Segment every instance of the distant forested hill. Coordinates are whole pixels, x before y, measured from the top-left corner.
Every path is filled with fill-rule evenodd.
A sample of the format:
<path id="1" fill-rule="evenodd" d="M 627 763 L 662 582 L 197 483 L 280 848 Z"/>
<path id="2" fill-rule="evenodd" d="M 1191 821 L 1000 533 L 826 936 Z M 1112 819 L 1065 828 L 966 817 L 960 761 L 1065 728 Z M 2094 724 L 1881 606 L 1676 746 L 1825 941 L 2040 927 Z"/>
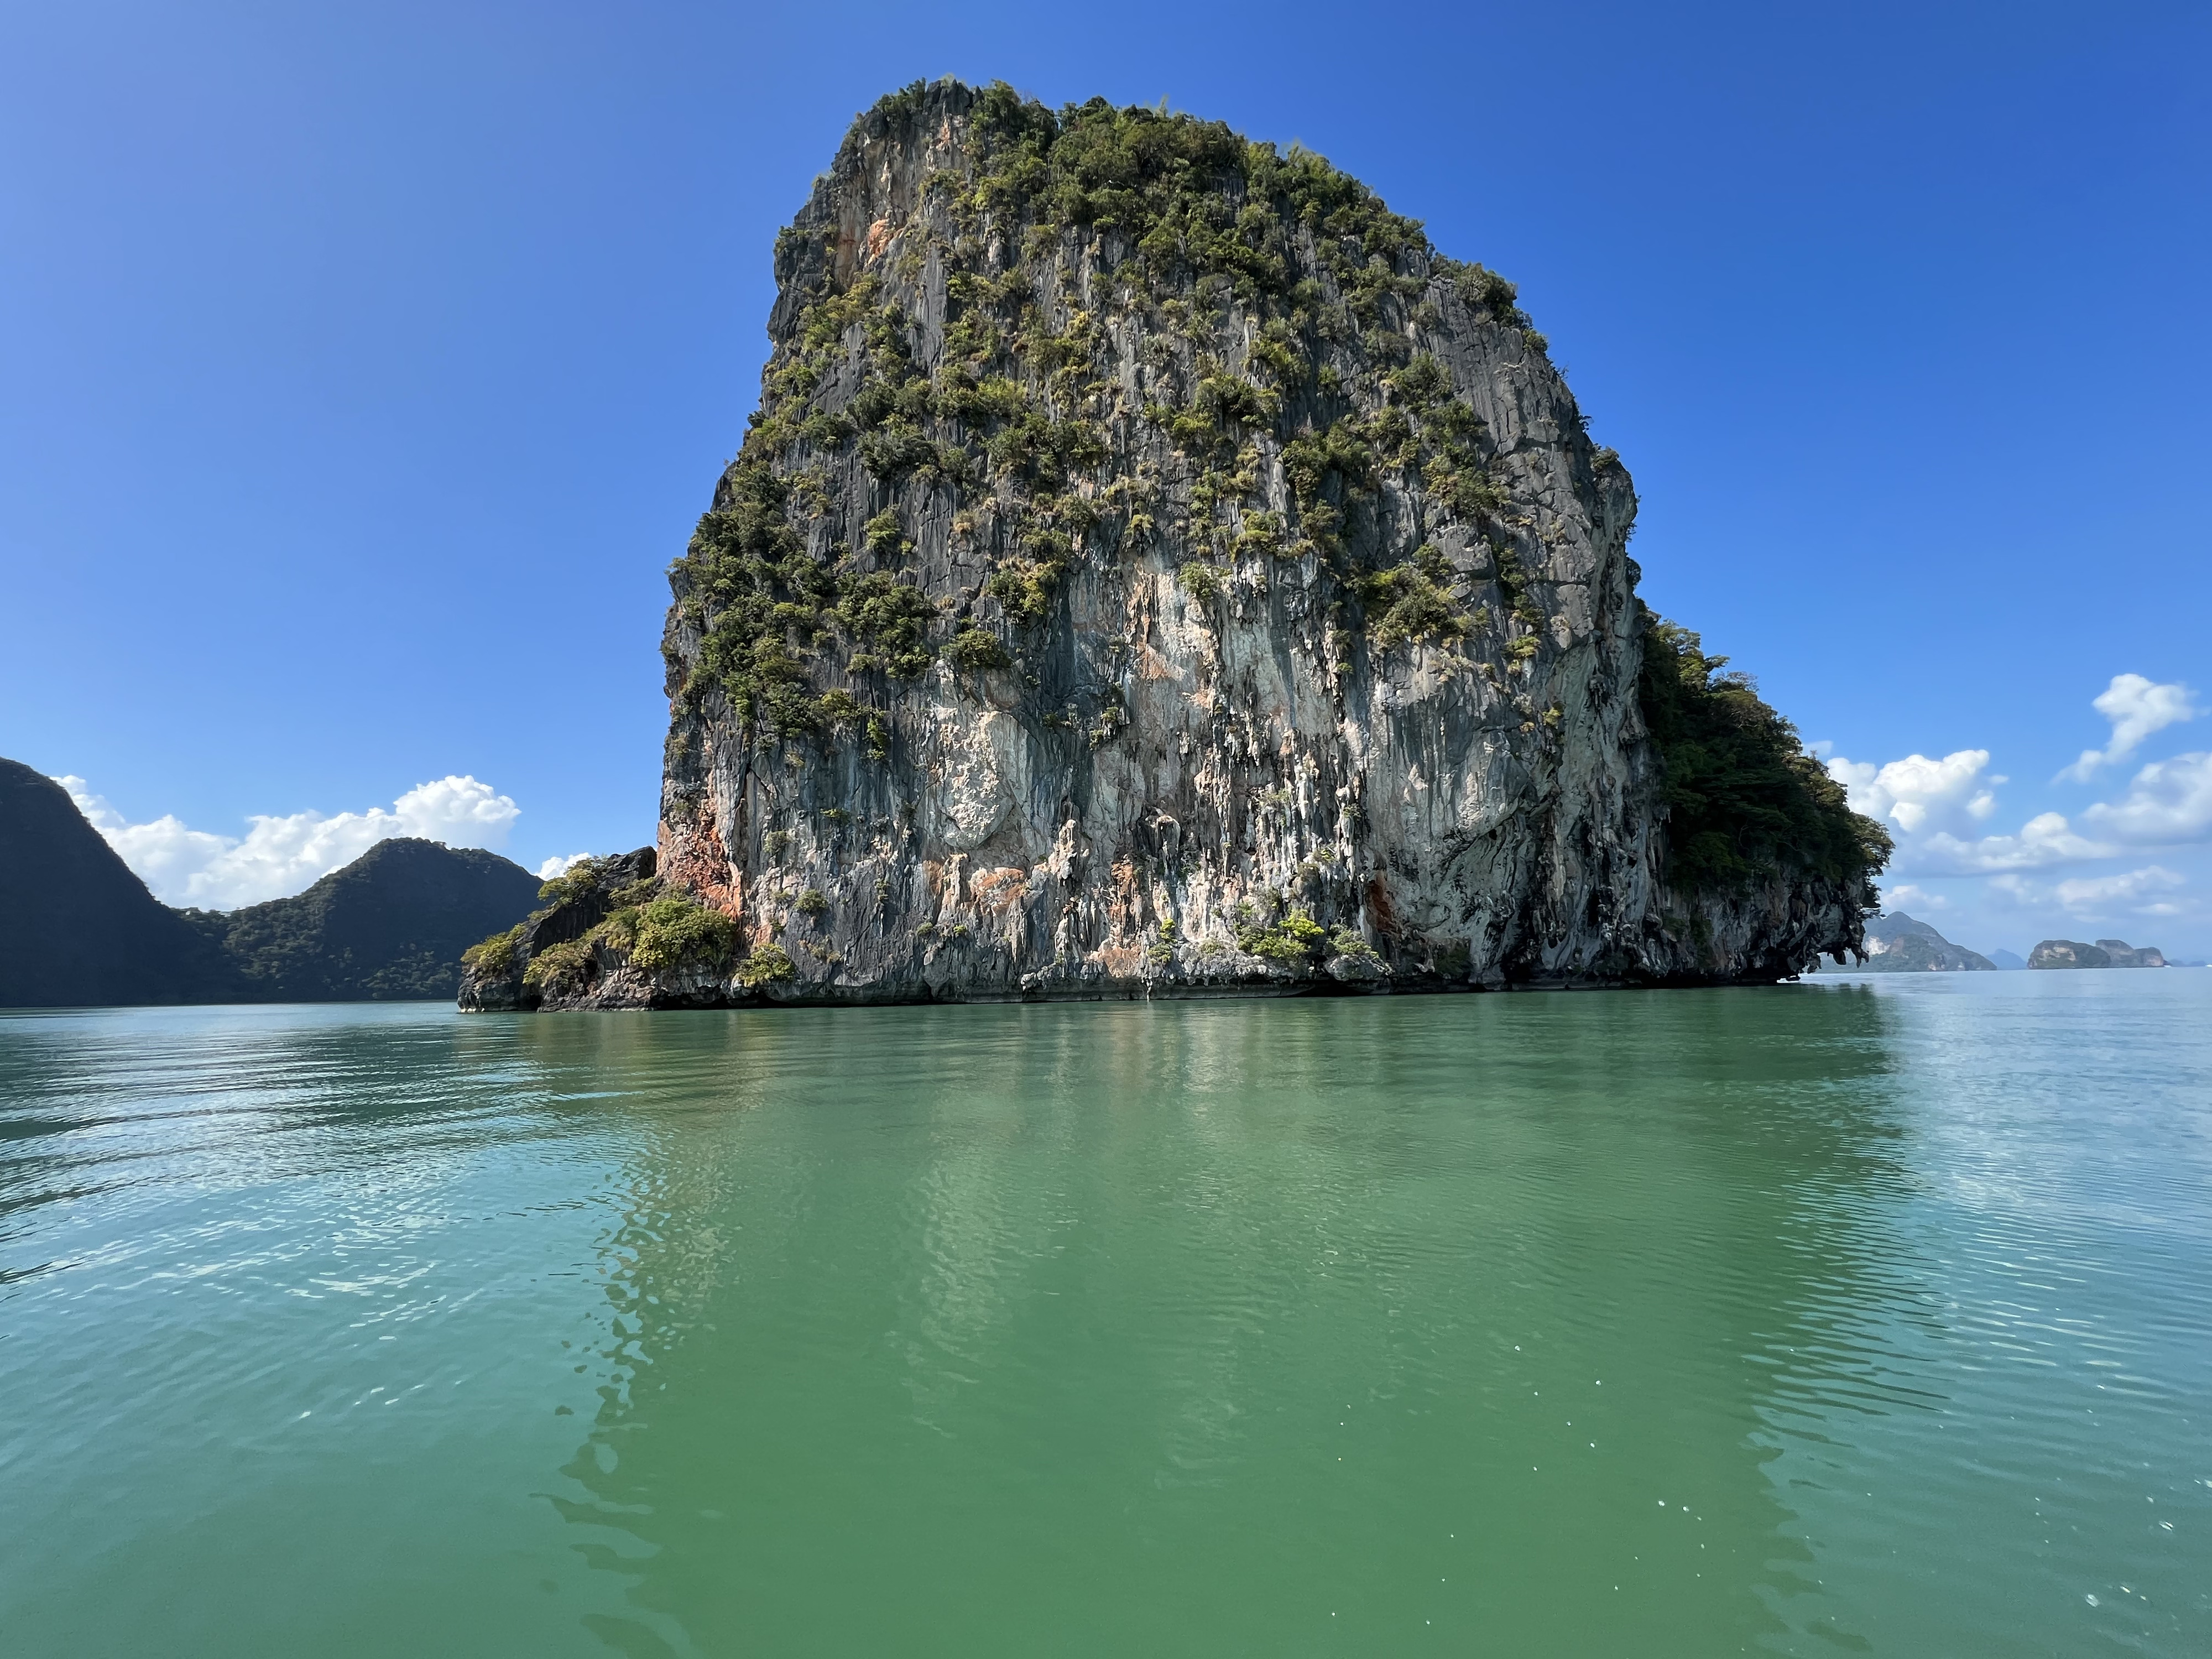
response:
<path id="1" fill-rule="evenodd" d="M 182 914 L 221 945 L 237 971 L 244 1000 L 303 1001 L 453 999 L 458 991 L 460 952 L 486 935 L 513 927 L 532 909 L 540 884 L 536 876 L 497 854 L 415 839 L 381 841 L 349 866 L 323 878 L 300 895 L 226 913 L 189 911 Z"/>
<path id="2" fill-rule="evenodd" d="M 299 895 L 228 912 L 173 909 L 159 902 L 51 779 L 21 763 L 0 759 L 0 1007 L 51 1007 L 143 1004 L 453 999 L 463 949 L 524 920 L 538 900 L 539 879 L 512 861 L 487 852 L 410 839 L 386 840 Z"/>

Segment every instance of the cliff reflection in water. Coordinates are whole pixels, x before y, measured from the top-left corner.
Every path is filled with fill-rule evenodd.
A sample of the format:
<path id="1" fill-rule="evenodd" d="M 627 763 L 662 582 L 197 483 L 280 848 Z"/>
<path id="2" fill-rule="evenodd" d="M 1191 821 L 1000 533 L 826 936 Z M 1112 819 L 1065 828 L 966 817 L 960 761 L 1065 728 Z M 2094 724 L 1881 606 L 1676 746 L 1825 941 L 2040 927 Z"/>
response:
<path id="1" fill-rule="evenodd" d="M 694 1016 L 654 1020 L 655 1087 L 627 1101 L 641 1130 L 628 1218 L 607 1237 L 604 1405 L 566 1474 L 592 1495 L 561 1504 L 599 1565 L 625 1577 L 633 1613 L 590 1621 L 620 1651 L 1301 1651 L 1337 1631 L 1477 1627 L 1509 1647 L 1606 1644 L 1693 1653 L 1836 1619 L 1800 1601 L 1814 1557 L 1768 1474 L 1790 1356 L 1831 1350 L 1840 1375 L 1873 1362 L 1836 1337 L 1836 1314 L 1889 1296 L 1887 1218 L 1905 1190 L 1890 1003 L 1861 987 L 1771 992 Z"/>

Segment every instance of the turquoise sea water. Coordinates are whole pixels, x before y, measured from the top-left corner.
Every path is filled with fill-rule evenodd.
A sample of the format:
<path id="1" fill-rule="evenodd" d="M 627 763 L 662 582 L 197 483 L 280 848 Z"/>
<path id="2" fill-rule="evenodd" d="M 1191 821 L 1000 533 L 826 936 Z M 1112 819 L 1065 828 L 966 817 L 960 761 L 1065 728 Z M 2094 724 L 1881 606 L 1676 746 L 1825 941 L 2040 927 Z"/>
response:
<path id="1" fill-rule="evenodd" d="M 2164 1655 L 2212 1650 L 2212 972 L 1890 976 L 1742 991 L 712 1014 L 461 1018 L 437 1006 L 119 1011 L 0 1018 L 0 1654 L 44 1656 L 1072 1655 Z"/>

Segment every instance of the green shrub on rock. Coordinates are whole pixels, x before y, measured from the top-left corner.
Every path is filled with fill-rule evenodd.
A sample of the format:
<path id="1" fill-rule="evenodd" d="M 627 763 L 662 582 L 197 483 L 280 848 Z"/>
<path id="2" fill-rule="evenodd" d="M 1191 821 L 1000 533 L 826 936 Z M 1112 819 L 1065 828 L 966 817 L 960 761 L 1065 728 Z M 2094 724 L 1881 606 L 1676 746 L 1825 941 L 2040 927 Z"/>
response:
<path id="1" fill-rule="evenodd" d="M 637 966 L 653 972 L 693 966 L 717 966 L 728 960 L 735 946 L 736 928 L 729 918 L 684 894 L 668 893 L 638 909 L 631 959 Z"/>
<path id="2" fill-rule="evenodd" d="M 495 934 L 464 951 L 461 959 L 463 967 L 487 978 L 501 978 L 512 974 L 516 950 L 525 932 L 525 924 L 518 924 L 506 932 Z"/>
<path id="3" fill-rule="evenodd" d="M 1000 639 L 981 629 L 972 625 L 962 628 L 944 647 L 944 659 L 958 671 L 977 672 L 1004 669 L 1011 665 L 1012 659 Z"/>
<path id="4" fill-rule="evenodd" d="M 525 986 L 544 994 L 557 994 L 580 988 L 589 979 L 596 959 L 589 940 L 579 939 L 547 946 L 533 952 L 522 976 Z"/>
<path id="5" fill-rule="evenodd" d="M 757 992 L 770 984 L 788 981 L 794 976 L 795 966 L 788 954 L 780 947 L 771 944 L 757 946 L 738 963 L 735 978 L 746 991 Z"/>
<path id="6" fill-rule="evenodd" d="M 1240 927 L 1237 935 L 1238 947 L 1248 953 L 1288 965 L 1309 961 L 1329 939 L 1327 932 L 1304 908 L 1293 908 L 1279 921 L 1269 927 Z"/>

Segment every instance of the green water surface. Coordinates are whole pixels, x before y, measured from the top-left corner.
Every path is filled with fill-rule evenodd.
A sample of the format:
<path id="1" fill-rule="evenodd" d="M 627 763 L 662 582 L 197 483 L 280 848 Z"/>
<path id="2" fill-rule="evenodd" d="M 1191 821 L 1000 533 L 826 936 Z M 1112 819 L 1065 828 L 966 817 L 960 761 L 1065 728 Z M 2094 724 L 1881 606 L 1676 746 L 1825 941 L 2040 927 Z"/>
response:
<path id="1" fill-rule="evenodd" d="M 351 1659 L 351 1656 L 2163 1655 L 2212 1651 L 2212 972 L 1846 977 L 1764 990 L 1265 1002 L 465 1018 L 430 1005 L 0 1015 L 0 1654 Z"/>

